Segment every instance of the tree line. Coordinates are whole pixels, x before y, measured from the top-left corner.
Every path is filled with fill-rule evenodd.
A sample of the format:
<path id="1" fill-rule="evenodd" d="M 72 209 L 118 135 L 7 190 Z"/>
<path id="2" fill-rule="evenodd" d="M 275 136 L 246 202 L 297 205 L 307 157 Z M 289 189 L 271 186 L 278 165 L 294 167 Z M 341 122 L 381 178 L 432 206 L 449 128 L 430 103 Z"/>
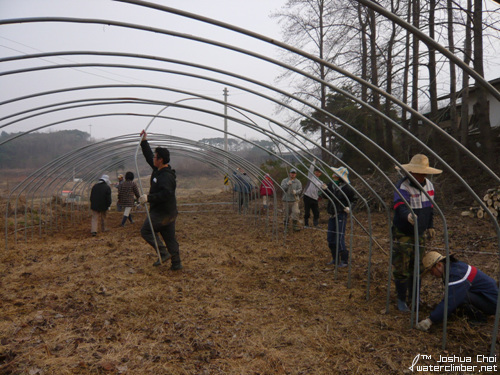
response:
<path id="1" fill-rule="evenodd" d="M 19 137 L 0 146 L 0 169 L 23 169 L 34 170 L 43 166 L 60 156 L 93 143 L 88 133 L 77 130 L 65 130 L 47 133 L 34 132 L 24 135 L 20 133 L 10 133 L 4 132 L 0 133 L 0 143 L 12 138 Z M 265 140 L 254 140 L 250 143 L 240 140 L 228 138 L 228 151 L 258 165 L 271 157 L 271 153 L 275 151 L 275 146 L 273 142 Z M 173 155 L 177 164 L 173 167 L 182 168 L 185 173 L 203 174 L 207 168 L 181 155 Z M 204 138 L 199 142 L 224 150 L 224 138 Z M 116 163 L 116 175 L 124 170 L 133 166 Z M 212 170 L 206 173 L 213 173 Z"/>
<path id="2" fill-rule="evenodd" d="M 0 143 L 12 138 L 19 136 L 20 137 L 0 146 L 0 169 L 25 169 L 34 170 L 73 150 L 80 148 L 90 143 L 90 134 L 77 130 L 66 130 L 57 132 L 43 133 L 34 132 L 24 135 L 21 132 L 17 133 L 8 133 L 4 131 L 0 134 Z"/>
<path id="3" fill-rule="evenodd" d="M 441 95 L 447 94 L 446 113 L 448 121 L 447 131 L 465 147 L 471 146 L 471 128 L 477 130 L 482 147 L 477 150 L 481 159 L 491 166 L 495 155 L 486 90 L 467 74 L 405 29 L 357 1 L 347 0 L 288 0 L 281 10 L 273 15 L 281 24 L 285 42 L 300 48 L 357 76 L 409 105 L 414 110 L 424 114 L 433 121 L 438 123 L 444 111 L 439 106 Z M 499 45 L 500 8 L 494 3 L 468 0 L 382 0 L 377 3 L 440 43 L 484 77 L 485 45 Z M 333 114 L 362 132 L 393 156 L 401 158 L 418 151 L 418 146 L 396 131 L 388 121 L 365 108 L 341 93 L 330 91 L 326 84 L 306 77 L 299 79 L 290 71 L 280 76 L 279 80 L 290 80 L 294 85 L 295 95 L 312 101 L 320 108 Z M 369 87 L 354 81 L 320 63 L 314 62 L 297 55 L 286 53 L 288 63 L 301 69 L 325 82 L 330 83 L 355 96 L 395 121 L 432 147 L 440 141 L 434 134 L 425 130 L 418 118 Z M 361 139 L 333 117 L 302 107 L 308 114 L 327 128 L 321 128 L 312 120 L 298 116 L 288 120 L 307 133 L 316 134 L 322 147 L 335 152 L 348 151 L 333 131 L 338 132 L 356 145 L 361 145 Z M 477 99 L 470 114 L 468 104 L 471 84 Z M 460 154 L 454 153 L 455 164 L 460 166 Z M 324 151 L 323 159 L 329 159 Z"/>

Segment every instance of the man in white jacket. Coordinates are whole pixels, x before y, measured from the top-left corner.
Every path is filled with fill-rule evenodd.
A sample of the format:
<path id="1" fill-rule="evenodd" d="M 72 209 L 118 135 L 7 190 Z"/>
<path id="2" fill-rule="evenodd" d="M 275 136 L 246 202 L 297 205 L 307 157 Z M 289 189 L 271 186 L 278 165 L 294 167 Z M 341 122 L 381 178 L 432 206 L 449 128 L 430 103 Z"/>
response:
<path id="1" fill-rule="evenodd" d="M 319 203 L 318 205 L 319 192 L 323 184 L 323 182 L 318 178 L 323 174 L 316 166 L 316 160 L 314 160 L 309 169 L 308 174 L 308 181 L 304 190 L 304 194 L 303 198 L 304 204 L 304 224 L 307 228 L 309 225 L 310 212 L 312 211 L 313 215 L 313 224 L 315 227 L 318 226 L 319 220 Z"/>
<path id="2" fill-rule="evenodd" d="M 285 178 L 281 183 L 281 188 L 283 189 L 284 193 L 282 198 L 284 206 L 284 215 L 285 229 L 288 225 L 291 218 L 293 225 L 293 230 L 299 230 L 298 224 L 298 220 L 300 216 L 299 206 L 300 194 L 302 190 L 302 185 L 300 181 L 296 178 L 297 174 L 296 169 L 292 168 L 289 173 L 289 177 Z"/>

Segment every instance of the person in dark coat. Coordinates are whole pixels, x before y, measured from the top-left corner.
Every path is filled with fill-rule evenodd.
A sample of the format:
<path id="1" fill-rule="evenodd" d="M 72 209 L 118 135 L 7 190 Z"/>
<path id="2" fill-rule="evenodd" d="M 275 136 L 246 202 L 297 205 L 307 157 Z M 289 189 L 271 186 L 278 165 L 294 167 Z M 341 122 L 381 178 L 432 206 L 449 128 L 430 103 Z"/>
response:
<path id="1" fill-rule="evenodd" d="M 476 321 L 486 321 L 485 315 L 494 315 L 496 311 L 498 296 L 498 288 L 495 280 L 475 267 L 460 261 L 458 261 L 452 253 L 449 257 L 450 263 L 449 271 L 448 296 L 448 316 L 455 312 L 458 308 L 462 308 L 469 318 Z M 430 273 L 435 277 L 445 279 L 446 257 L 433 250 L 425 255 L 423 260 L 424 274 Z M 444 298 L 430 314 L 429 317 L 416 324 L 416 328 L 423 331 L 428 331 L 432 324 L 443 320 L 445 303 Z"/>
<path id="2" fill-rule="evenodd" d="M 249 206 L 249 202 L 251 198 L 251 193 L 253 189 L 252 179 L 240 168 L 237 168 L 237 170 L 233 172 L 234 182 L 234 186 L 233 190 L 237 193 L 238 205 L 239 208 L 238 213 L 246 212 Z"/>
<path id="3" fill-rule="evenodd" d="M 97 231 L 98 224 L 100 221 L 101 231 L 106 231 L 106 218 L 107 212 L 112 203 L 110 183 L 108 175 L 102 175 L 98 183 L 97 183 L 92 187 L 90 197 L 92 218 L 91 219 L 91 232 L 92 236 L 97 236 Z"/>
<path id="4" fill-rule="evenodd" d="M 125 181 L 119 185 L 118 190 L 118 203 L 123 209 L 124 207 L 124 212 L 121 224 L 122 227 L 125 226 L 127 219 L 133 224 L 133 221 L 131 213 L 131 209 L 134 207 L 135 199 L 140 197 L 139 189 L 134 181 L 134 174 L 130 171 L 125 174 Z"/>
<path id="5" fill-rule="evenodd" d="M 171 258 L 171 270 L 178 270 L 182 269 L 178 243 L 175 236 L 175 224 L 178 213 L 176 199 L 176 174 L 169 164 L 170 160 L 170 154 L 168 149 L 163 147 L 156 147 L 154 154 L 147 140 L 147 135 L 144 130 L 141 133 L 142 138 L 141 143 L 141 149 L 146 161 L 153 169 L 150 180 L 150 190 L 148 195 L 144 194 L 140 196 L 139 200 L 141 204 L 150 203 L 149 215 L 151 219 L 151 224 L 147 217 L 141 229 L 141 236 L 156 250 L 155 239 L 158 246 L 161 259 L 157 261 L 152 265 L 157 266 Z M 157 233 L 161 234 L 164 242 L 163 243 Z"/>
<path id="6" fill-rule="evenodd" d="M 118 181 L 114 186 L 119 190 L 119 189 L 121 185 L 124 181 L 124 176 L 121 174 L 120 173 L 117 177 Z M 120 200 L 118 200 L 116 205 L 117 209 L 117 212 L 121 212 L 123 209 L 123 208 L 120 204 Z"/>
<path id="7" fill-rule="evenodd" d="M 329 197 L 327 208 L 327 212 L 329 215 L 327 238 L 328 245 L 332 255 L 332 261 L 327 264 L 334 265 L 338 264 L 338 267 L 348 267 L 349 253 L 345 244 L 345 233 L 348 215 L 350 212 L 350 204 L 354 203 L 356 199 L 355 191 L 350 186 L 350 181 L 348 176 L 349 172 L 344 166 L 339 168 L 331 167 L 333 172 L 332 177 L 333 182 L 321 186 L 326 197 Z"/>

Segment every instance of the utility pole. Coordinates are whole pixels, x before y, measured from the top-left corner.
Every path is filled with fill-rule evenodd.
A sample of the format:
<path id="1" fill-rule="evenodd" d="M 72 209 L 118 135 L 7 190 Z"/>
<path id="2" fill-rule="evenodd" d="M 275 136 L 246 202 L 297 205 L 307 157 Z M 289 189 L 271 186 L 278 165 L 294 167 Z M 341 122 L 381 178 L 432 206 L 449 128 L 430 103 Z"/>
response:
<path id="1" fill-rule="evenodd" d="M 228 142 L 227 133 L 228 129 L 227 120 L 227 104 L 228 92 L 227 88 L 224 88 L 223 92 L 224 96 L 224 103 L 225 101 L 224 108 L 224 151 L 227 152 L 228 152 Z"/>
<path id="2" fill-rule="evenodd" d="M 228 150 L 228 137 L 227 130 L 228 132 L 227 115 L 227 105 L 228 91 L 226 86 L 223 91 L 224 99 L 224 150 L 227 154 Z M 228 187 L 226 179 L 227 179 L 229 174 L 228 165 L 228 160 L 226 156 L 224 163 L 225 161 L 225 170 L 226 174 L 225 178 L 224 185 L 226 192 L 228 189 Z"/>

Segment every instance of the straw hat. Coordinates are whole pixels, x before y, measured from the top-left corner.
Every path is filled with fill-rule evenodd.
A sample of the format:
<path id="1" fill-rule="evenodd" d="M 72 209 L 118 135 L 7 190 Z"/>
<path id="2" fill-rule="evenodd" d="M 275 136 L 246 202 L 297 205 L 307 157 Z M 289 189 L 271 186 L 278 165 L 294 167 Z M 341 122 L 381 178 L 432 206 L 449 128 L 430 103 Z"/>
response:
<path id="1" fill-rule="evenodd" d="M 446 259 L 446 256 L 444 256 L 437 252 L 433 251 L 432 251 L 430 252 L 429 252 L 424 256 L 422 261 L 423 265 L 423 274 L 427 273 L 434 266 L 439 262 L 444 259 Z M 450 256 L 454 254 L 450 253 Z"/>
<path id="2" fill-rule="evenodd" d="M 412 157 L 409 164 L 403 164 L 402 167 L 407 171 L 412 173 L 425 174 L 438 174 L 442 173 L 442 170 L 430 167 L 429 164 L 429 160 L 427 156 L 422 154 L 417 154 Z M 398 166 L 396 169 L 400 169 Z"/>
<path id="3" fill-rule="evenodd" d="M 344 167 L 334 168 L 336 167 L 330 167 L 332 170 L 334 174 L 335 174 L 339 177 L 345 182 L 349 184 L 350 182 L 349 178 L 348 177 L 349 171 Z"/>

